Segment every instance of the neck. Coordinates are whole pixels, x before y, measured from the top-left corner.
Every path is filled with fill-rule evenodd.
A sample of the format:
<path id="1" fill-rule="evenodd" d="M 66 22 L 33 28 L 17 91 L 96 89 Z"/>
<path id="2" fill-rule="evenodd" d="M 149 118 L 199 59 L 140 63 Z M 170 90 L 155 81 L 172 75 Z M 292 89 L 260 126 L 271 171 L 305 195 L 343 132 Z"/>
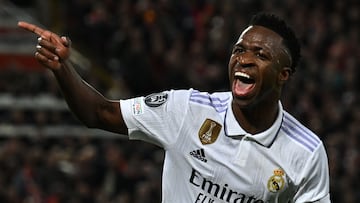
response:
<path id="1" fill-rule="evenodd" d="M 270 103 L 264 104 L 259 104 L 254 106 L 248 107 L 242 107 L 236 103 L 233 99 L 232 104 L 232 109 L 235 117 L 241 127 L 247 132 L 251 134 L 256 134 L 264 131 L 271 127 L 271 126 L 275 121 L 277 117 L 279 109 L 278 102 L 278 101 Z"/>

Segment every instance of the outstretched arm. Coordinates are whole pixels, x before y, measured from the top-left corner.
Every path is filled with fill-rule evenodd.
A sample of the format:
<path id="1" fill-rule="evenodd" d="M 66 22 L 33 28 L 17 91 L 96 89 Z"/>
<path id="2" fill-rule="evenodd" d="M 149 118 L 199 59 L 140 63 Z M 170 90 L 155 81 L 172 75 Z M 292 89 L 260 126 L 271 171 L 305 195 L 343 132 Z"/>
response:
<path id="1" fill-rule="evenodd" d="M 19 21 L 18 26 L 24 29 L 34 33 L 39 36 L 36 48 L 35 58 L 43 65 L 53 72 L 57 80 L 61 90 L 68 105 L 72 112 L 87 126 L 93 128 L 98 128 L 122 134 L 127 134 L 127 128 L 122 117 L 119 101 L 115 101 L 107 99 L 82 79 L 68 59 L 70 55 L 71 43 L 69 39 L 65 37 L 61 37 L 54 33 L 29 23 Z"/>

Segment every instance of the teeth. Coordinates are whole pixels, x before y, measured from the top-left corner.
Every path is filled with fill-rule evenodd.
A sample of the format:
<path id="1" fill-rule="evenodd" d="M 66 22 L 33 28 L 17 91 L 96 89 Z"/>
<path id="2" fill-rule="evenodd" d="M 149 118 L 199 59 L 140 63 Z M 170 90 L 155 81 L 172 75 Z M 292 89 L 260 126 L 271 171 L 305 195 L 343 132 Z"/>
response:
<path id="1" fill-rule="evenodd" d="M 241 72 L 235 72 L 235 76 L 246 77 L 244 78 L 250 79 L 250 76 L 248 74 Z"/>

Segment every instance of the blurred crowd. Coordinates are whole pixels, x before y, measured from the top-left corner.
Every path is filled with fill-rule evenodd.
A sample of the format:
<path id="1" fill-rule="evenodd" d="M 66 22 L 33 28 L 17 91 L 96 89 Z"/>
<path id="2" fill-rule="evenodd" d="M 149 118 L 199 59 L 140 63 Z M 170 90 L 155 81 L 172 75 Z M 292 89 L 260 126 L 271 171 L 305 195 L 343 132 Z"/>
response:
<path id="1" fill-rule="evenodd" d="M 286 0 L 200 0 L 196 1 L 154 0 L 72 0 L 31 1 L 12 0 L 16 5 L 28 11 L 49 28 L 58 33 L 70 36 L 74 47 L 91 60 L 91 67 L 82 73 L 86 80 L 110 98 L 119 99 L 170 89 L 191 88 L 212 92 L 228 89 L 227 74 L 227 65 L 232 46 L 251 16 L 258 11 L 269 11 L 284 17 L 294 29 L 301 40 L 303 57 L 282 98 L 285 109 L 318 134 L 325 144 L 328 152 L 331 181 L 331 194 L 333 202 L 350 203 L 360 202 L 360 108 L 359 94 L 360 90 L 360 6 L 357 0 Z M 0 137 L 0 202 L 58 203 L 63 202 L 76 203 L 89 202 L 99 203 L 160 202 L 161 196 L 160 188 L 163 153 L 161 149 L 145 143 L 118 138 L 102 139 L 98 137 L 65 135 L 60 138 L 52 138 L 40 133 L 38 136 L 14 135 L 10 137 Z M 61 95 L 51 75 L 45 72 L 27 73 L 13 70 L 1 72 L 0 91 L 18 95 L 37 95 L 45 93 L 61 99 Z M 1 123 L 44 125 L 79 124 L 69 112 L 0 109 Z"/>
<path id="2" fill-rule="evenodd" d="M 12 138 L 1 138 L 0 165 L 0 201 L 6 203 L 111 203 L 143 203 L 160 202 L 161 178 L 161 168 L 163 157 L 162 151 L 151 145 L 135 141 L 131 146 L 125 139 L 106 139 L 83 137 L 77 138 L 66 135 L 61 138 L 22 137 Z"/>

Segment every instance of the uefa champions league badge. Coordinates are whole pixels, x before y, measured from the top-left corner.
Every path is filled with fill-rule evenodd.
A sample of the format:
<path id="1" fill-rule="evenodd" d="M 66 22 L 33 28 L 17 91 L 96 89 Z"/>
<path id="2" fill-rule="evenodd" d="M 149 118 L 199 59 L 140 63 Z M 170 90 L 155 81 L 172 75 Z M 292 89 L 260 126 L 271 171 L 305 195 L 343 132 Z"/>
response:
<path id="1" fill-rule="evenodd" d="M 146 105 L 150 107 L 158 107 L 165 103 L 166 102 L 168 98 L 168 94 L 164 92 L 160 92 L 162 93 L 157 93 L 151 94 L 145 97 L 144 100 Z"/>

